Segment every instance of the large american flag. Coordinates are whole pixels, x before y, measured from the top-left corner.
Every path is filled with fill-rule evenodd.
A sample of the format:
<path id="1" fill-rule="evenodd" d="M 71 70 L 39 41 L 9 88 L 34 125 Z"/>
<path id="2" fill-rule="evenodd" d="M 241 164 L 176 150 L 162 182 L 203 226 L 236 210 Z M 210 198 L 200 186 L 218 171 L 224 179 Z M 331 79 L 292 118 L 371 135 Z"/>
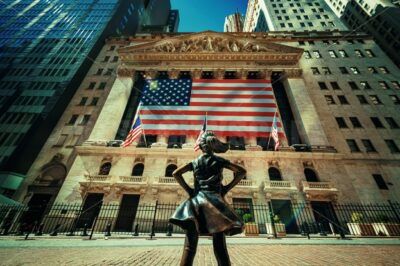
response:
<path id="1" fill-rule="evenodd" d="M 207 114 L 207 130 L 215 132 L 217 136 L 270 137 L 274 114 L 278 111 L 270 80 L 247 80 L 227 79 L 223 80 L 207 79 L 156 79 L 146 81 L 141 101 L 142 105 L 140 112 L 143 128 L 147 134 L 164 135 L 190 135 L 197 136 L 206 114 Z M 278 133 L 282 138 L 284 134 L 278 115 L 277 120 Z"/>

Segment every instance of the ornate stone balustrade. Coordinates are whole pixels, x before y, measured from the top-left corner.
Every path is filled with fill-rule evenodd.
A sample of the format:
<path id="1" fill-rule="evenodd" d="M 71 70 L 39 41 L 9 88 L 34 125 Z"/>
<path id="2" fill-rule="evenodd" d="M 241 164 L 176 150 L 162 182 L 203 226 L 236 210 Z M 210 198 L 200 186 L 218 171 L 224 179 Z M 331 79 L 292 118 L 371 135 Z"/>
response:
<path id="1" fill-rule="evenodd" d="M 238 183 L 238 186 L 248 187 L 252 187 L 254 185 L 254 181 L 253 180 L 243 179 Z"/>
<path id="2" fill-rule="evenodd" d="M 112 178 L 112 176 L 106 175 L 84 175 L 86 181 L 89 182 L 110 182 Z"/>
<path id="3" fill-rule="evenodd" d="M 314 182 L 302 181 L 303 188 L 303 192 L 306 194 L 306 198 L 310 200 L 333 200 L 333 201 L 337 200 L 338 189 L 335 186 L 332 182 Z"/>
<path id="4" fill-rule="evenodd" d="M 158 183 L 163 184 L 176 184 L 176 185 L 178 184 L 174 177 L 159 177 L 158 182 Z"/>
<path id="5" fill-rule="evenodd" d="M 295 181 L 279 180 L 281 181 L 265 180 L 265 189 L 292 189 L 297 190 L 297 188 L 294 182 Z"/>
<path id="6" fill-rule="evenodd" d="M 268 179 L 264 181 L 264 190 L 266 193 L 266 197 L 269 198 L 281 198 L 286 199 L 291 197 L 293 193 L 295 193 L 298 191 L 295 182 L 292 180 L 281 180 L 277 181 Z"/>
<path id="7" fill-rule="evenodd" d="M 120 176 L 119 179 L 121 182 L 128 183 L 145 183 L 147 180 L 147 178 L 142 176 Z"/>

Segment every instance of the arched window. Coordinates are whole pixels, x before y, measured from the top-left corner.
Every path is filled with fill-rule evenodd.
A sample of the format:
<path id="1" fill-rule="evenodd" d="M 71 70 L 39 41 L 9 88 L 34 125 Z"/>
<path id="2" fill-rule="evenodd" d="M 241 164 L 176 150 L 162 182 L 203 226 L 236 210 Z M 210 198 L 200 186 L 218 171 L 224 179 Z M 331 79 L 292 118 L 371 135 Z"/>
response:
<path id="1" fill-rule="evenodd" d="M 143 163 L 139 163 L 137 164 L 133 167 L 132 174 L 130 175 L 135 176 L 142 176 L 143 174 L 144 169 L 144 165 Z"/>
<path id="2" fill-rule="evenodd" d="M 282 179 L 280 172 L 277 168 L 273 167 L 270 167 L 268 170 L 269 178 L 270 180 L 275 181 L 281 181 Z"/>
<path id="3" fill-rule="evenodd" d="M 172 173 L 177 169 L 177 166 L 173 164 L 169 164 L 171 165 L 168 165 L 165 172 L 165 176 L 168 177 L 172 177 Z"/>
<path id="4" fill-rule="evenodd" d="M 99 175 L 108 175 L 110 171 L 111 167 L 112 166 L 110 162 L 105 162 L 107 163 L 103 163 L 100 168 Z"/>
<path id="5" fill-rule="evenodd" d="M 319 182 L 319 180 L 316 173 L 315 172 L 315 171 L 309 168 L 305 168 L 304 171 L 305 176 L 306 180 L 306 181 L 311 182 Z"/>

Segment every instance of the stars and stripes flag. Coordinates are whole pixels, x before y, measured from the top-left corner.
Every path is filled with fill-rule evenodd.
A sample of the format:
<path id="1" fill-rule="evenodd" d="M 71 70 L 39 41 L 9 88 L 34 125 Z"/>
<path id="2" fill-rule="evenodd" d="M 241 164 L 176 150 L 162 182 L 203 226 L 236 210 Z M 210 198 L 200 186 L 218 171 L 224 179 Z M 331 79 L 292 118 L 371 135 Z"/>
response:
<path id="1" fill-rule="evenodd" d="M 274 116 L 271 132 L 271 135 L 274 140 L 275 144 L 274 148 L 275 152 L 279 148 L 280 144 L 278 133 L 278 129 L 276 123 L 276 113 Z"/>
<path id="2" fill-rule="evenodd" d="M 126 147 L 130 145 L 141 136 L 142 133 L 144 133 L 140 117 L 139 112 L 141 105 L 139 105 L 138 110 L 137 112 L 133 123 L 131 129 L 128 134 L 125 140 L 121 145 L 121 147 Z"/>
<path id="3" fill-rule="evenodd" d="M 202 136 L 205 131 L 206 133 L 207 127 L 207 114 L 204 119 L 203 125 L 201 130 L 199 134 L 194 147 L 194 151 L 198 151 L 200 148 L 200 142 L 201 136 Z"/>
<path id="4" fill-rule="evenodd" d="M 270 80 L 245 80 L 227 79 L 223 80 L 207 79 L 157 79 L 155 80 L 147 80 L 144 89 L 142 99 L 142 107 L 139 113 L 143 123 L 143 127 L 147 134 L 162 135 L 188 135 L 197 136 L 199 126 L 202 122 L 204 114 L 207 113 L 207 130 L 211 130 L 219 136 L 266 137 L 270 137 L 274 114 L 278 111 Z M 278 135 L 284 135 L 281 123 L 276 122 Z"/>

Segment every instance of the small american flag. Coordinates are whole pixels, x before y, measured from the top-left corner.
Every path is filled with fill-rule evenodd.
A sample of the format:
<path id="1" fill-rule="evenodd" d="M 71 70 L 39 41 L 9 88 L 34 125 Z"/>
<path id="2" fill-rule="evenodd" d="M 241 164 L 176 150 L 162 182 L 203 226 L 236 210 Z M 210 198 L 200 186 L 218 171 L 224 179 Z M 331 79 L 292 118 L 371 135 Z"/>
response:
<path id="1" fill-rule="evenodd" d="M 122 144 L 121 146 L 124 147 L 126 147 L 132 144 L 136 139 L 140 137 L 140 136 L 143 132 L 142 124 L 141 121 L 140 116 L 137 116 L 133 124 L 131 129 L 128 134 L 128 135 L 125 140 Z"/>
<path id="2" fill-rule="evenodd" d="M 275 114 L 272 127 L 271 132 L 272 138 L 274 139 L 275 145 L 274 149 L 275 151 L 278 150 L 278 149 L 280 145 L 279 137 L 278 134 L 278 130 L 276 124 L 276 114 Z"/>
<path id="3" fill-rule="evenodd" d="M 200 148 L 200 140 L 203 133 L 206 132 L 207 126 L 207 116 L 205 116 L 203 125 L 201 130 L 196 141 L 195 148 L 194 146 L 194 151 L 198 151 Z"/>

